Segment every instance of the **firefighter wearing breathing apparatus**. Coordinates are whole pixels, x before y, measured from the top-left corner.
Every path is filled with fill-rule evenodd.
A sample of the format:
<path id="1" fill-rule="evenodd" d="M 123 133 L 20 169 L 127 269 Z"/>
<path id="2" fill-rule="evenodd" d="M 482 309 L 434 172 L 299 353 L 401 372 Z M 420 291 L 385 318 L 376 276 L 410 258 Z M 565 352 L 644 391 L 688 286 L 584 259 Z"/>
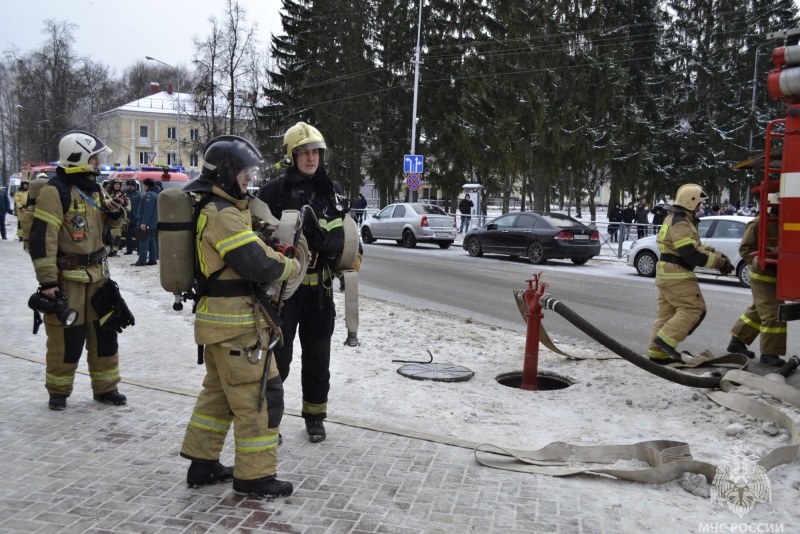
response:
<path id="1" fill-rule="evenodd" d="M 126 216 L 126 220 L 119 226 L 112 227 L 111 231 L 112 239 L 112 249 L 109 253 L 109 256 L 116 256 L 120 247 L 123 233 L 126 230 L 129 223 L 127 219 L 127 210 L 129 203 L 128 199 L 121 187 L 121 179 L 115 178 L 108 182 L 108 193 L 111 198 L 115 200 L 119 200 Z"/>
<path id="2" fill-rule="evenodd" d="M 287 169 L 284 176 L 267 182 L 258 193 L 258 197 L 266 203 L 274 216 L 280 219 L 284 210 L 299 210 L 306 205 L 310 205 L 319 224 L 310 215 L 304 218 L 303 233 L 309 246 L 311 257 L 306 275 L 297 291 L 285 302 L 283 331 L 285 344 L 275 352 L 281 378 L 285 381 L 288 376 L 293 355 L 293 342 L 299 326 L 301 354 L 302 415 L 305 421 L 309 440 L 315 444 L 327 438 L 323 422 L 326 417 L 328 394 L 330 387 L 330 351 L 336 313 L 331 289 L 333 263 L 344 248 L 343 217 L 347 210 L 340 185 L 329 178 L 324 167 L 326 144 L 319 130 L 303 122 L 298 122 L 285 133 L 283 148 L 285 157 L 282 163 Z"/>
<path id="3" fill-rule="evenodd" d="M 46 369 L 46 388 L 50 395 L 49 407 L 54 410 L 65 410 L 67 397 L 72 393 L 75 373 L 85 344 L 88 352 L 87 362 L 95 401 L 124 406 L 127 400 L 117 389 L 120 379 L 117 334 L 134 321 L 115 283 L 110 280 L 105 247 L 110 245 L 110 227 L 121 224 L 124 216 L 120 203 L 110 199 L 96 182 L 99 171 L 100 155 L 112 153 L 101 140 L 88 132 L 74 131 L 64 135 L 59 142 L 59 159 L 56 174 L 39 192 L 30 232 L 29 250 L 40 287 L 37 296 L 39 304 L 45 311 L 44 322 L 47 338 Z M 65 300 L 68 307 L 77 311 L 77 316 L 63 323 L 60 314 L 46 311 L 51 307 L 41 305 Z"/>
<path id="4" fill-rule="evenodd" d="M 759 230 L 759 218 L 755 218 L 746 226 L 739 250 L 741 258 L 750 264 L 751 292 L 754 300 L 737 321 L 731 331 L 732 337 L 728 348 L 728 352 L 745 354 L 752 359 L 756 355 L 746 348 L 760 335 L 760 361 L 765 364 L 780 367 L 786 362 L 778 356 L 787 354 L 787 322 L 778 320 L 779 301 L 776 296 L 777 264 L 768 264 L 765 269 L 761 269 L 757 258 Z M 776 220 L 768 222 L 767 229 L 768 242 L 767 246 L 768 252 L 776 252 L 778 233 L 778 206 L 770 208 L 769 216 Z M 778 204 L 779 198 L 777 193 L 771 193 L 768 198 L 768 204 Z"/>
<path id="5" fill-rule="evenodd" d="M 656 272 L 656 286 L 659 290 L 657 316 L 651 332 L 648 353 L 650 360 L 663 365 L 682 361 L 680 353 L 675 348 L 699 326 L 706 314 L 706 306 L 694 270 L 696 266 L 718 269 L 723 276 L 731 272 L 732 264 L 726 256 L 701 243 L 693 218 L 698 204 L 708 198 L 704 190 L 697 184 L 685 184 L 678 189 L 672 209 L 658 232 L 657 241 L 661 253 Z"/>
<path id="6" fill-rule="evenodd" d="M 261 298 L 260 287 L 266 284 L 297 278 L 302 274 L 299 261 L 274 252 L 252 229 L 247 187 L 257 176 L 262 157 L 252 144 L 241 137 L 225 135 L 211 140 L 205 147 L 201 177 L 184 186 L 184 191 L 196 194 L 195 215 L 196 304 L 195 342 L 205 347 L 206 376 L 187 428 L 180 455 L 192 461 L 187 474 L 187 483 L 193 487 L 233 479 L 233 489 L 240 493 L 268 496 L 285 496 L 292 493 L 292 484 L 276 479 L 279 426 L 283 413 L 283 386 L 270 348 L 270 341 L 279 339 L 280 333 L 268 301 Z M 225 467 L 219 460 L 226 436 L 232 425 L 235 439 L 235 468 Z M 265 365 L 267 369 L 266 410 L 259 412 L 258 407 Z M 169 248 L 168 240 L 161 244 Z"/>

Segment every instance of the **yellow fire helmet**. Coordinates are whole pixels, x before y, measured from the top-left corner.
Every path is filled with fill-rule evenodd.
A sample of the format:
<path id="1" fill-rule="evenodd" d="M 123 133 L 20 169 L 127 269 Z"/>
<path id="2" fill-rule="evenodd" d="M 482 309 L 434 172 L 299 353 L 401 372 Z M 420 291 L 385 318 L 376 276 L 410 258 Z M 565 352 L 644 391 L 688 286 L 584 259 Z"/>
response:
<path id="1" fill-rule="evenodd" d="M 312 149 L 316 148 L 320 150 L 320 163 L 324 162 L 324 152 L 326 149 L 326 143 L 321 133 L 315 127 L 311 126 L 304 122 L 299 122 L 285 132 L 282 148 L 285 156 L 284 165 L 293 167 L 295 151 L 301 148 L 308 149 Z"/>
<path id="2" fill-rule="evenodd" d="M 690 211 L 694 212 L 700 202 L 708 199 L 708 196 L 701 186 L 694 184 L 685 184 L 678 189 L 673 205 L 678 206 Z"/>

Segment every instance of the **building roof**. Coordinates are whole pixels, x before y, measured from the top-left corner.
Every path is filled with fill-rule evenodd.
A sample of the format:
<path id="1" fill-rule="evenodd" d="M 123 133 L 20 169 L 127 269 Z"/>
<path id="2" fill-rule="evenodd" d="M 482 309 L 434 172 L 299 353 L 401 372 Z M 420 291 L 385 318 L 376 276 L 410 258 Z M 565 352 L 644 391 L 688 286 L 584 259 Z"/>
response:
<path id="1" fill-rule="evenodd" d="M 171 115 L 176 114 L 178 110 L 177 106 L 180 104 L 181 113 L 196 114 L 196 104 L 190 93 L 169 93 L 165 90 L 133 101 L 113 109 L 100 113 L 101 116 L 113 112 L 134 112 L 161 113 L 167 115 Z"/>

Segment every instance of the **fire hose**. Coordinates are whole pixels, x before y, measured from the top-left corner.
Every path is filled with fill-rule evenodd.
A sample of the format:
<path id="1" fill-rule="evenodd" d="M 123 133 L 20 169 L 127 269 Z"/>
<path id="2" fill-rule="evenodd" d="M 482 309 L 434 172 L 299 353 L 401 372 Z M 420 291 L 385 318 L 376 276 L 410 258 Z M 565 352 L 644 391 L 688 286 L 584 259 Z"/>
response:
<path id="1" fill-rule="evenodd" d="M 480 445 L 474 449 L 475 459 L 484 466 L 521 472 L 560 476 L 580 474 L 607 475 L 621 479 L 645 483 L 661 484 L 680 478 L 686 473 L 702 474 L 708 483 L 713 482 L 721 469 L 716 465 L 693 459 L 688 443 L 669 440 L 651 440 L 634 444 L 582 446 L 555 441 L 536 451 L 503 448 L 489 443 Z M 631 363 L 653 374 L 679 384 L 698 388 L 717 404 L 764 421 L 772 421 L 788 431 L 790 439 L 788 444 L 775 448 L 756 462 L 766 472 L 777 466 L 793 462 L 800 447 L 800 437 L 796 423 L 789 415 L 763 402 L 737 392 L 741 386 L 758 390 L 776 399 L 800 408 L 800 389 L 739 369 L 729 370 L 722 376 L 695 376 L 651 362 L 600 331 L 565 305 L 547 294 L 540 298 L 541 307 L 556 312 L 593 339 Z M 631 459 L 647 462 L 649 468 L 633 470 L 592 467 L 578 464 L 608 464 Z M 780 371 L 785 377 L 799 365 L 800 361 L 795 355 Z"/>

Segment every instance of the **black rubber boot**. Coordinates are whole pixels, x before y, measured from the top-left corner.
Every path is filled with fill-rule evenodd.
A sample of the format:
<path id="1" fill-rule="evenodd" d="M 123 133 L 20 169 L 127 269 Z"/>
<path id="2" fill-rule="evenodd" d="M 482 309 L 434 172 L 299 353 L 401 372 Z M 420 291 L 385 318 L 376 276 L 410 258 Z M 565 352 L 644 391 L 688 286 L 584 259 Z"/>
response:
<path id="1" fill-rule="evenodd" d="M 324 441 L 326 438 L 326 433 L 322 419 L 317 421 L 306 420 L 306 427 L 308 435 L 309 441 L 313 443 L 318 443 Z"/>
<path id="2" fill-rule="evenodd" d="M 748 350 L 747 346 L 740 340 L 733 335 L 726 350 L 730 353 L 735 353 L 744 354 L 751 359 L 755 358 L 755 352 Z"/>
<path id="3" fill-rule="evenodd" d="M 760 362 L 772 366 L 777 367 L 781 367 L 786 363 L 783 359 L 777 356 L 762 354 L 760 357 Z"/>
<path id="4" fill-rule="evenodd" d="M 127 402 L 127 397 L 119 392 L 118 390 L 114 390 L 103 394 L 94 394 L 94 400 L 104 403 L 108 404 L 117 405 L 125 405 Z"/>
<path id="5" fill-rule="evenodd" d="M 218 460 L 213 462 L 193 460 L 187 472 L 187 484 L 191 487 L 198 487 L 216 483 L 230 481 L 233 477 L 233 468 L 224 466 Z"/>
<path id="6" fill-rule="evenodd" d="M 672 361 L 671 363 L 679 362 L 682 363 L 683 361 L 679 352 L 674 348 L 660 338 L 656 336 L 653 340 L 653 343 L 662 349 L 668 354 Z"/>
<path id="7" fill-rule="evenodd" d="M 59 411 L 66 409 L 67 400 L 67 396 L 62 394 L 50 394 L 49 403 L 49 409 Z"/>
<path id="8" fill-rule="evenodd" d="M 253 480 L 243 480 L 233 477 L 233 490 L 241 494 L 251 494 L 266 497 L 282 497 L 291 495 L 293 491 L 293 487 L 290 482 L 277 480 L 274 475 Z"/>

